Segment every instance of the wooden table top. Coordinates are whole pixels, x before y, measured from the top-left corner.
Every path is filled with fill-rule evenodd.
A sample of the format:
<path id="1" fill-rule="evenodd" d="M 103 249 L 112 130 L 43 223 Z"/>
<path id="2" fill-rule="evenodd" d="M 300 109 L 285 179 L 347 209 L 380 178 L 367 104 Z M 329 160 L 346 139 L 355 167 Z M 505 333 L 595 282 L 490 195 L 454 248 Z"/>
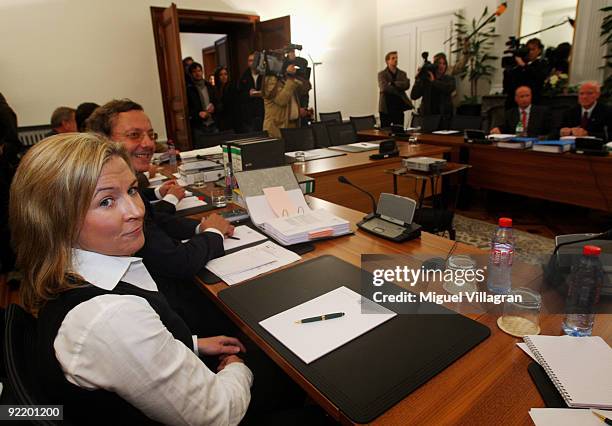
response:
<path id="1" fill-rule="evenodd" d="M 398 157 L 394 157 L 378 160 L 372 160 L 368 157 L 377 151 L 368 151 L 356 153 L 347 153 L 347 155 L 308 161 L 303 163 L 294 163 L 292 166 L 294 171 L 311 177 L 320 176 L 352 170 L 371 167 L 372 166 L 398 162 Z M 423 144 L 417 145 L 413 145 L 403 142 L 398 142 L 399 154 L 399 158 L 403 158 L 421 156 L 434 156 L 443 154 L 451 150 L 446 147 L 436 146 Z"/>
<path id="2" fill-rule="evenodd" d="M 486 313 L 466 315 L 488 326 L 491 330 L 491 336 L 374 421 L 373 424 L 479 424 L 530 424 L 528 410 L 534 407 L 544 407 L 544 403 L 526 369 L 531 361 L 515 344 L 521 340 L 503 333 L 496 325 L 497 315 Z M 361 254 L 407 254 L 426 257 L 438 256 L 445 257 L 453 245 L 452 241 L 425 232 L 420 239 L 402 243 L 396 243 L 381 239 L 357 229 L 354 235 L 315 243 L 315 251 L 302 255 L 304 260 L 327 254 L 335 256 L 357 266 L 361 266 Z M 346 425 L 351 422 L 334 405 L 321 394 L 218 299 L 217 293 L 228 286 L 223 282 L 211 285 L 201 283 L 203 289 L 250 338 L 257 344 L 320 405 L 335 419 Z M 349 220 L 353 225 L 363 217 L 363 213 L 307 196 L 309 204 L 314 208 L 324 208 L 334 214 Z M 560 335 L 562 315 L 540 314 L 540 325 L 543 334 Z M 595 322 L 594 335 L 599 335 L 612 345 L 612 315 L 598 315 Z M 517 268 L 513 271 L 513 280 L 531 280 L 534 269 L 529 266 L 523 269 Z M 483 250 L 459 243 L 453 254 L 483 255 Z M 371 354 L 374 362 L 384 357 L 384 347 L 379 353 Z"/>

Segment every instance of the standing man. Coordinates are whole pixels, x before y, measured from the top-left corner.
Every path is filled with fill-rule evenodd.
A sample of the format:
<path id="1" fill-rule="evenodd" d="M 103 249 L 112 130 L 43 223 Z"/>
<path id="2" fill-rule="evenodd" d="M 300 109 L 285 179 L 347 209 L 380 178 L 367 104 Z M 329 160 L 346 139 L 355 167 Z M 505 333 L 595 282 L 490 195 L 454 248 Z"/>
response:
<path id="1" fill-rule="evenodd" d="M 187 92 L 189 111 L 189 119 L 193 136 L 194 146 L 197 148 L 203 148 L 209 146 L 206 139 L 207 135 L 218 132 L 214 117 L 215 108 L 214 107 L 214 92 L 212 86 L 205 80 L 202 66 L 198 62 L 193 62 L 188 69 L 192 79 L 192 84 L 187 87 Z"/>
<path id="2" fill-rule="evenodd" d="M 516 65 L 514 67 L 504 70 L 504 78 L 503 83 L 504 91 L 507 95 L 506 104 L 506 108 L 511 108 L 515 106 L 514 95 L 517 88 L 521 86 L 527 86 L 531 88 L 533 101 L 534 104 L 539 104 L 541 95 L 545 80 L 549 73 L 549 66 L 547 61 L 542 57 L 543 45 L 538 38 L 533 38 L 527 41 L 526 45 L 528 52 L 526 59 L 515 56 Z"/>
<path id="3" fill-rule="evenodd" d="M 612 130 L 612 112 L 609 107 L 602 103 L 597 102 L 601 94 L 599 82 L 590 81 L 582 84 L 579 89 L 578 96 L 578 105 L 565 113 L 562 122 L 562 127 L 560 130 L 560 136 L 595 136 L 607 140 L 611 139 L 609 135 Z"/>
<path id="4" fill-rule="evenodd" d="M 284 65 L 283 76 L 280 78 L 274 75 L 266 76 L 263 85 L 263 92 L 265 115 L 263 129 L 267 131 L 271 137 L 277 138 L 281 138 L 280 128 L 294 128 L 299 127 L 300 115 L 300 108 L 298 96 L 298 91 L 302 85 L 302 82 L 296 78 L 296 68 L 294 62 L 286 61 Z"/>
<path id="5" fill-rule="evenodd" d="M 248 67 L 243 74 L 239 82 L 239 96 L 241 100 L 241 113 L 242 131 L 249 132 L 261 131 L 263 127 L 264 111 L 264 104 L 261 93 L 263 78 L 256 69 L 254 63 L 254 52 L 248 56 Z"/>
<path id="6" fill-rule="evenodd" d="M 396 51 L 392 51 L 386 54 L 385 59 L 387 67 L 378 73 L 379 96 L 379 110 L 381 127 L 388 127 L 392 124 L 404 126 L 404 111 L 412 108 L 412 104 L 405 92 L 410 88 L 410 82 L 406 73 L 398 68 L 398 55 Z"/>
<path id="7" fill-rule="evenodd" d="M 63 106 L 55 109 L 52 114 L 50 122 L 52 130 L 48 132 L 45 136 L 46 137 L 62 133 L 77 132 L 76 113 L 75 109 L 68 107 Z"/>
<path id="8" fill-rule="evenodd" d="M 517 136 L 524 136 L 532 137 L 549 136 L 551 119 L 548 108 L 543 106 L 532 105 L 532 94 L 531 89 L 527 86 L 521 86 L 516 89 L 515 96 L 515 101 L 518 107 L 509 109 L 505 111 L 504 121 L 496 125 L 489 133 L 496 134 L 502 133 L 507 134 L 517 134 Z M 522 134 L 518 134 L 517 129 L 522 129 Z"/>

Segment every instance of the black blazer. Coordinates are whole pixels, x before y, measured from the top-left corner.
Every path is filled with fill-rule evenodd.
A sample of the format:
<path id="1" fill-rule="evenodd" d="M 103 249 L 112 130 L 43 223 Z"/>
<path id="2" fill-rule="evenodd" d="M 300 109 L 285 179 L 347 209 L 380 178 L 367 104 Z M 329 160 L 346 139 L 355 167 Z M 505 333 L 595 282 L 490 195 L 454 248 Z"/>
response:
<path id="1" fill-rule="evenodd" d="M 262 84 L 265 77 L 264 75 L 260 75 L 256 85 L 251 75 L 251 71 L 248 67 L 241 77 L 238 83 L 238 90 L 240 101 L 240 108 L 241 120 L 246 126 L 250 126 L 258 119 L 263 120 L 264 114 L 264 102 L 262 98 L 258 97 L 251 97 L 249 94 L 250 90 L 253 89 L 260 91 L 262 90 Z"/>
<path id="2" fill-rule="evenodd" d="M 199 221 L 161 212 L 154 211 L 149 201 L 143 196 L 146 211 L 144 227 L 145 243 L 136 255 L 143 258 L 143 262 L 155 280 L 166 278 L 192 281 L 194 276 L 203 268 L 209 260 L 224 255 L 223 237 L 215 233 L 205 232 L 196 235 L 195 230 Z M 187 238 L 188 242 L 182 243 Z"/>
<path id="3" fill-rule="evenodd" d="M 206 105 L 203 106 L 201 101 L 200 96 L 198 89 L 195 85 L 187 85 L 187 94 L 189 118 L 190 122 L 192 126 L 200 127 L 203 126 L 204 120 L 199 116 L 199 112 L 204 111 L 206 107 Z M 214 88 L 206 81 L 206 88 L 207 86 L 210 102 L 216 105 L 216 102 Z M 213 121 L 216 121 L 215 115 L 213 112 Z"/>
<path id="4" fill-rule="evenodd" d="M 604 129 L 607 125 L 608 136 L 612 130 L 612 110 L 606 105 L 600 102 L 598 102 L 592 112 L 587 124 L 586 129 L 589 135 L 604 138 Z M 581 123 L 582 109 L 580 105 L 578 105 L 566 111 L 563 117 L 561 127 L 579 127 Z"/>
<path id="5" fill-rule="evenodd" d="M 531 108 L 527 125 L 527 136 L 532 137 L 549 136 L 551 132 L 550 123 L 551 125 L 551 115 L 549 110 L 547 107 L 535 105 L 531 105 Z M 494 126 L 499 128 L 502 133 L 513 134 L 520 119 L 519 109 L 517 107 L 506 110 L 504 116 L 504 121 Z"/>
<path id="6" fill-rule="evenodd" d="M 137 177 L 138 181 L 140 194 L 143 199 L 150 202 L 158 200 L 155 194 L 154 188 L 148 188 L 149 183 L 147 178 L 141 173 L 137 173 Z M 161 200 L 155 203 L 151 203 L 150 205 L 155 212 L 165 213 L 169 214 L 173 214 L 177 211 L 175 205 L 169 202 Z"/>

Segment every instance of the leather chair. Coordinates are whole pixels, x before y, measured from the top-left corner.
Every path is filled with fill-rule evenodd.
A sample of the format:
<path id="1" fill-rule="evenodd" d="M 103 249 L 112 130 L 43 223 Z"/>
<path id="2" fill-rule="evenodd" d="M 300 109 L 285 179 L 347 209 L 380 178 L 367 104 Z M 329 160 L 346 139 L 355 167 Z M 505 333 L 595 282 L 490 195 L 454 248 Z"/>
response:
<path id="1" fill-rule="evenodd" d="M 343 122 L 342 121 L 342 116 L 340 111 L 336 111 L 336 112 L 323 113 L 319 113 L 319 117 L 321 122 L 335 121 L 339 123 Z"/>

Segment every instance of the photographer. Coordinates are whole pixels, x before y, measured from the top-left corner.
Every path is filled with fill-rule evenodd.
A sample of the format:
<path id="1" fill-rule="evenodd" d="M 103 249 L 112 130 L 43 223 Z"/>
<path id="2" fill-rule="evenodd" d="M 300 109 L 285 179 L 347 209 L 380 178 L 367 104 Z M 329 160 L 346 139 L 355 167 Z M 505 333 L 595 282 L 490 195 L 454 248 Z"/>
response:
<path id="1" fill-rule="evenodd" d="M 539 104 L 544 83 L 549 71 L 549 66 L 547 60 L 542 58 L 543 46 L 541 42 L 538 38 L 532 38 L 526 44 L 527 51 L 525 56 L 519 49 L 514 55 L 515 65 L 504 70 L 504 79 L 503 83 L 504 91 L 507 94 L 506 105 L 507 110 L 516 106 L 514 95 L 516 89 L 521 86 L 526 86 L 530 87 L 532 91 L 534 104 Z"/>
<path id="2" fill-rule="evenodd" d="M 298 127 L 300 118 L 305 114 L 301 112 L 298 96 L 303 83 L 296 78 L 296 65 L 291 61 L 286 61 L 283 65 L 283 76 L 279 78 L 275 75 L 267 75 L 264 80 L 263 87 L 263 94 L 265 114 L 263 126 L 264 130 L 268 131 L 269 135 L 276 138 L 281 138 L 280 128 L 293 128 Z"/>
<path id="3" fill-rule="evenodd" d="M 300 122 L 301 126 L 307 126 L 309 121 L 313 119 L 313 110 L 309 108 L 309 93 L 312 88 L 310 81 L 310 77 L 311 69 L 308 65 L 308 61 L 302 57 L 296 56 L 295 48 L 290 48 L 294 46 L 301 48 L 299 45 L 290 45 L 287 51 L 286 56 L 287 60 L 292 61 L 298 68 L 296 73 L 296 77 L 302 84 L 298 91 L 298 98 L 300 109 Z"/>
<path id="4" fill-rule="evenodd" d="M 386 54 L 385 59 L 387 67 L 378 73 L 378 82 L 380 95 L 379 100 L 379 110 L 381 127 L 388 127 L 392 124 L 404 126 L 404 111 L 412 109 L 412 104 L 405 92 L 411 85 L 406 73 L 397 67 L 398 61 L 398 56 L 396 50 Z"/>
<path id="5" fill-rule="evenodd" d="M 425 64 L 419 70 L 414 87 L 411 92 L 411 99 L 416 100 L 422 97 L 419 113 L 423 116 L 434 115 L 441 115 L 441 123 L 448 123 L 453 113 L 453 107 L 451 97 L 456 88 L 455 78 L 447 74 L 448 66 L 446 55 L 443 53 L 439 53 L 434 56 L 434 60 L 433 64 L 429 63 L 425 57 Z"/>

